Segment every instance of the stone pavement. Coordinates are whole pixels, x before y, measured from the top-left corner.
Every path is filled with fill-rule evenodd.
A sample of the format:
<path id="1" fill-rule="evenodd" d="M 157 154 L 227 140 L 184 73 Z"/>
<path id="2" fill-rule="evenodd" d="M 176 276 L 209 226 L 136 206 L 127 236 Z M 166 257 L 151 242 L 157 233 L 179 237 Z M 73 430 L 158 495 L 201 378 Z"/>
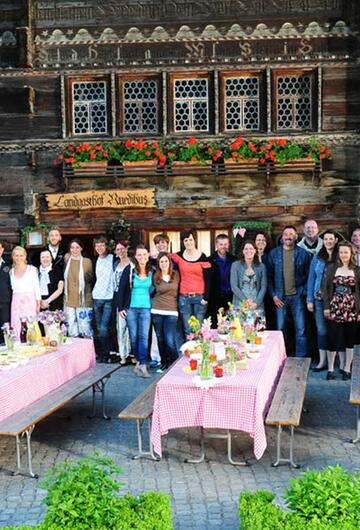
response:
<path id="1" fill-rule="evenodd" d="M 153 374 L 150 380 L 140 379 L 133 375 L 131 367 L 126 366 L 117 371 L 107 385 L 107 411 L 114 419 L 108 422 L 101 419 L 87 420 L 91 402 L 91 393 L 87 392 L 39 424 L 33 432 L 33 468 L 41 476 L 56 463 L 68 458 L 74 458 L 99 450 L 114 459 L 124 472 L 120 479 L 125 483 L 124 490 L 135 494 L 150 490 L 161 490 L 171 495 L 174 519 L 174 527 L 178 530 L 209 530 L 213 529 L 234 530 L 240 528 L 237 513 L 239 492 L 261 488 L 274 491 L 280 497 L 290 478 L 298 476 L 299 471 L 283 466 L 275 469 L 270 466 L 275 457 L 276 429 L 267 427 L 268 448 L 259 463 L 253 458 L 251 438 L 241 432 L 234 443 L 234 458 L 250 459 L 252 465 L 248 467 L 235 467 L 227 463 L 224 440 L 209 440 L 206 445 L 207 461 L 197 465 L 184 463 L 184 458 L 198 455 L 198 433 L 194 429 L 173 431 L 163 440 L 164 456 L 159 463 L 144 459 L 136 461 L 130 460 L 136 446 L 136 422 L 120 422 L 115 419 L 118 413 L 158 375 Z M 350 384 L 339 379 L 329 382 L 325 380 L 325 372 L 315 374 L 310 372 L 305 403 L 309 413 L 303 414 L 302 425 L 295 433 L 295 459 L 307 467 L 318 469 L 330 464 L 340 464 L 353 471 L 360 470 L 360 445 L 354 446 L 345 440 L 355 436 L 356 418 L 356 408 L 348 403 Z M 15 465 L 15 444 L 13 438 L 0 438 L 0 527 L 9 524 L 35 524 L 41 521 L 45 509 L 41 502 L 46 492 L 39 487 L 39 481 L 19 476 L 11 477 L 8 473 Z"/>

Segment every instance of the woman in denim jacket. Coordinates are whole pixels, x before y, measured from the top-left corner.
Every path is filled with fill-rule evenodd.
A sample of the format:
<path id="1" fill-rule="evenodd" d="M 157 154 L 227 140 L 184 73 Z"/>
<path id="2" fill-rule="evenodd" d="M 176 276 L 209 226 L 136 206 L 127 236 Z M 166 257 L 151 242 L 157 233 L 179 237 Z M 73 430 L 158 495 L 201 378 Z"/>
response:
<path id="1" fill-rule="evenodd" d="M 314 314 L 317 331 L 317 339 L 319 351 L 319 364 L 312 369 L 316 372 L 326 369 L 327 361 L 327 324 L 324 315 L 324 309 L 322 287 L 328 264 L 335 261 L 337 254 L 337 250 L 338 238 L 336 233 L 332 230 L 328 230 L 322 235 L 323 241 L 323 246 L 318 253 L 313 258 L 311 262 L 307 286 L 307 309 Z M 342 352 L 340 358 L 343 365 L 344 359 L 344 353 Z"/>
<path id="2" fill-rule="evenodd" d="M 249 301 L 252 308 L 263 315 L 264 313 L 264 298 L 267 287 L 267 278 L 265 265 L 259 262 L 257 254 L 257 250 L 254 242 L 247 240 L 244 243 L 240 252 L 240 259 L 232 264 L 231 269 L 230 282 L 233 293 L 233 303 L 235 307 L 245 300 Z"/>

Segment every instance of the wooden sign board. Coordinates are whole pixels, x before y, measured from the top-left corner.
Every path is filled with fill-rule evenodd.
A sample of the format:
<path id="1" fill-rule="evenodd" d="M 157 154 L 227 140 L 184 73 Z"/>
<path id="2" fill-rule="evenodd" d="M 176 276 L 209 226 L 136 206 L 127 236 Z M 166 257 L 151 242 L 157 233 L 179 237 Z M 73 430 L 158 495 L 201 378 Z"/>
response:
<path id="1" fill-rule="evenodd" d="M 82 192 L 55 194 L 46 194 L 46 199 L 48 206 L 48 210 L 75 210 L 79 211 L 91 209 L 123 209 L 146 208 L 151 208 L 155 207 L 154 194 L 154 188 L 150 189 L 128 190 L 120 190 L 116 189 L 110 190 L 98 190 Z"/>

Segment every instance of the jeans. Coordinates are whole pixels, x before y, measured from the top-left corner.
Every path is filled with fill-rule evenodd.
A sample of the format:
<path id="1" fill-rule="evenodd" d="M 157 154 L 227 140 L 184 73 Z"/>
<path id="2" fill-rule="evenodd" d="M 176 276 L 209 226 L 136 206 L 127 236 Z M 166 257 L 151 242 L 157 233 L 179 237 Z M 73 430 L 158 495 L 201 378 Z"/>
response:
<path id="1" fill-rule="evenodd" d="M 118 350 L 119 354 L 122 359 L 126 359 L 131 353 L 131 349 L 128 329 L 126 319 L 121 317 L 118 311 L 117 312 L 116 324 L 117 334 Z"/>
<path id="2" fill-rule="evenodd" d="M 126 317 L 130 338 L 132 352 L 136 357 L 137 361 L 142 365 L 146 364 L 148 354 L 149 336 L 151 317 L 150 308 L 128 308 Z"/>
<path id="3" fill-rule="evenodd" d="M 184 332 L 186 337 L 191 333 L 191 330 L 188 323 L 189 318 L 193 315 L 198 319 L 201 324 L 203 322 L 207 309 L 207 304 L 201 304 L 201 300 L 203 299 L 203 295 L 194 295 L 190 294 L 188 295 L 179 295 L 179 300 L 178 305 L 180 314 L 182 319 Z"/>
<path id="4" fill-rule="evenodd" d="M 328 350 L 327 343 L 327 333 L 328 333 L 326 320 L 324 316 L 324 308 L 323 301 L 314 299 L 314 315 L 317 331 L 317 338 L 318 346 L 319 350 Z"/>
<path id="5" fill-rule="evenodd" d="M 161 361 L 161 365 L 165 367 L 170 366 L 177 356 L 175 340 L 178 316 L 168 315 L 152 314 L 152 318 L 157 338 Z"/>
<path id="6" fill-rule="evenodd" d="M 296 357 L 305 357 L 307 354 L 307 342 L 305 328 L 305 298 L 300 295 L 283 296 L 284 307 L 276 307 L 277 325 L 277 329 L 283 331 L 285 330 L 286 315 L 289 311 L 292 315 L 295 329 Z"/>
<path id="7" fill-rule="evenodd" d="M 94 299 L 93 301 L 94 313 L 96 325 L 97 332 L 96 341 L 98 348 L 98 354 L 101 360 L 105 360 L 108 356 L 109 350 L 109 326 L 112 314 L 112 300 L 106 299 Z"/>

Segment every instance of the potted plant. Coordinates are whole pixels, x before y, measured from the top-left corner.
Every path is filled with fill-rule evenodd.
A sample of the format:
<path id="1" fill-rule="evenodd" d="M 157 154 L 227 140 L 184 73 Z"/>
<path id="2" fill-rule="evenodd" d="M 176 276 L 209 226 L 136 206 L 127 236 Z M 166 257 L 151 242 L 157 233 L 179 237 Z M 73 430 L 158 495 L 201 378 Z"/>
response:
<path id="1" fill-rule="evenodd" d="M 124 142 L 124 148 L 119 158 L 124 167 L 135 166 L 133 165 L 149 166 L 164 165 L 166 161 L 166 157 L 160 148 L 158 142 L 154 141 L 148 142 L 141 139 L 134 140 L 130 139 Z"/>
<path id="2" fill-rule="evenodd" d="M 193 137 L 190 138 L 171 147 L 171 152 L 174 153 L 174 157 L 169 156 L 170 161 L 173 166 L 189 165 L 197 164 L 208 165 L 212 165 L 212 158 L 211 154 L 208 149 L 208 145 L 205 143 L 200 141 Z"/>

